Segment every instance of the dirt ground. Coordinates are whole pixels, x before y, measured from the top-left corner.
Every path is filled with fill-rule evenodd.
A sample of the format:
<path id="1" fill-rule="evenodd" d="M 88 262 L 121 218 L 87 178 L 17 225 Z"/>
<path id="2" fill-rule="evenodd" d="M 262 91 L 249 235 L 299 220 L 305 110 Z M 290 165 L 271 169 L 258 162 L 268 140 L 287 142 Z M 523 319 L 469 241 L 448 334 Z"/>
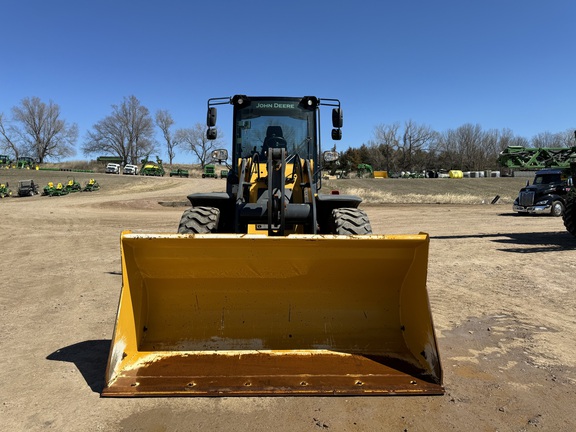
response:
<path id="1" fill-rule="evenodd" d="M 523 217 L 512 214 L 510 205 L 397 205 L 365 206 L 375 233 L 399 234 L 425 232 L 431 235 L 428 287 L 444 373 L 445 395 L 432 397 L 310 397 L 131 398 L 127 399 L 100 398 L 121 284 L 119 234 L 124 228 L 175 233 L 183 208 L 158 205 L 158 201 L 183 201 L 189 192 L 223 190 L 223 179 L 133 178 L 99 175 L 102 191 L 57 197 L 6 198 L 0 201 L 2 242 L 0 296 L 0 416 L 4 431 L 178 431 L 199 430 L 222 431 L 426 431 L 463 430 L 486 431 L 576 431 L 576 297 L 574 293 L 576 269 L 576 240 L 565 231 L 560 217 Z M 29 172 L 42 186 L 57 173 Z M 0 182 L 9 179 L 14 191 L 20 173 L 0 174 Z M 75 177 L 83 183 L 91 175 L 79 174 Z"/>

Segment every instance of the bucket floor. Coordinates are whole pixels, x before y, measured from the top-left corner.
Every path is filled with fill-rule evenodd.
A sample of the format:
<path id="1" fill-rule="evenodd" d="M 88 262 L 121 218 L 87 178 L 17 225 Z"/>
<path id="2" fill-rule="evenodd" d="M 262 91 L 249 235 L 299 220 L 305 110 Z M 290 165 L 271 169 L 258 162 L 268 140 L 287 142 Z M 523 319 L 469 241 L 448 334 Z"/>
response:
<path id="1" fill-rule="evenodd" d="M 437 395 L 445 393 L 443 387 L 418 375 L 414 367 L 389 358 L 381 359 L 375 356 L 336 353 L 328 351 L 297 353 L 286 351 L 267 353 L 260 352 L 218 353 L 202 353 L 186 352 L 138 353 L 143 356 L 138 366 L 128 367 L 121 371 L 102 392 L 103 397 L 163 396 L 246 396 L 269 395 Z"/>

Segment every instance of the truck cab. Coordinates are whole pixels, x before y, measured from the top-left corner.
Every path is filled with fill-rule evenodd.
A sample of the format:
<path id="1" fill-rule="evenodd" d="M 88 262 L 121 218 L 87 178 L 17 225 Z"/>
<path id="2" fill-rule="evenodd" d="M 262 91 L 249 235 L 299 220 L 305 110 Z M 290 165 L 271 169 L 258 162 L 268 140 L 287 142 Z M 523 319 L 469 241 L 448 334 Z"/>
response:
<path id="1" fill-rule="evenodd" d="M 139 170 L 138 166 L 131 164 L 126 164 L 123 169 L 123 174 L 126 175 L 137 175 Z"/>
<path id="2" fill-rule="evenodd" d="M 108 163 L 106 167 L 105 172 L 107 174 L 120 174 L 120 165 L 115 163 Z"/>
<path id="3" fill-rule="evenodd" d="M 572 181 L 567 170 L 563 169 L 545 169 L 536 172 L 533 182 L 520 190 L 519 194 L 513 205 L 513 210 L 522 214 L 550 214 L 553 216 L 562 216 L 566 206 L 566 196 L 570 189 Z"/>

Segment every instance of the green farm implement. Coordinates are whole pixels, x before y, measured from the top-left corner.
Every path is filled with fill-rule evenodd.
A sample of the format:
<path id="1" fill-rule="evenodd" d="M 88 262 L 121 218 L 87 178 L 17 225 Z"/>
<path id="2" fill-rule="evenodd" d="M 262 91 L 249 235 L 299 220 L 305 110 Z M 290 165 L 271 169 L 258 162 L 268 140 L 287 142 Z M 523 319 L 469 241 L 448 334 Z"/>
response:
<path id="1" fill-rule="evenodd" d="M 147 155 L 142 161 L 142 166 L 140 170 L 140 175 L 147 176 L 164 176 L 165 172 L 162 164 L 162 160 L 157 157 L 155 162 L 150 161 Z"/>
<path id="2" fill-rule="evenodd" d="M 180 177 L 184 177 L 188 178 L 189 176 L 189 172 L 188 170 L 177 168 L 179 169 L 174 169 L 170 171 L 170 177 L 175 177 L 173 176 Z"/>
<path id="3" fill-rule="evenodd" d="M 204 170 L 202 174 L 202 178 L 218 178 L 217 174 L 216 173 L 215 165 L 213 164 L 207 164 L 206 166 L 205 164 Z"/>

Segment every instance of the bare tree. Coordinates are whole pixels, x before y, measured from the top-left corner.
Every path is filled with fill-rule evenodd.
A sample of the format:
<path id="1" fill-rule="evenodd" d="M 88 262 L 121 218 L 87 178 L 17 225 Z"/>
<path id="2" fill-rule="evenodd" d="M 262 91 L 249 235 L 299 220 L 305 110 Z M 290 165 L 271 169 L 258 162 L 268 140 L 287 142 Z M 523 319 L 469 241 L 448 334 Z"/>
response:
<path id="1" fill-rule="evenodd" d="M 439 137 L 433 150 L 435 152 L 437 159 L 437 164 L 438 168 L 446 169 L 447 170 L 459 168 L 461 167 L 462 158 L 458 146 L 458 141 L 454 130 L 447 130 L 439 135 Z"/>
<path id="2" fill-rule="evenodd" d="M 566 131 L 562 132 L 559 133 L 560 137 L 560 146 L 563 147 L 572 147 L 576 146 L 576 144 L 575 129 L 571 128 L 573 129 L 567 129 Z"/>
<path id="3" fill-rule="evenodd" d="M 531 142 L 531 147 L 542 148 L 546 147 L 551 148 L 564 147 L 565 141 L 565 137 L 563 133 L 552 133 L 548 131 L 538 133 L 538 134 L 532 137 Z"/>
<path id="4" fill-rule="evenodd" d="M 374 137 L 377 144 L 377 148 L 383 160 L 378 159 L 374 164 L 376 169 L 384 169 L 389 172 L 395 171 L 399 171 L 398 162 L 396 158 L 396 150 L 398 149 L 399 141 L 398 135 L 400 127 L 399 123 L 394 123 L 389 125 L 380 124 L 375 127 L 374 132 Z"/>
<path id="5" fill-rule="evenodd" d="M 178 129 L 175 133 L 174 141 L 193 154 L 201 165 L 202 169 L 210 160 L 212 151 L 223 146 L 220 139 L 212 141 L 206 138 L 206 127 L 201 123 L 196 123 L 192 128 L 182 129 Z M 217 129 L 217 134 L 221 136 L 221 131 Z"/>
<path id="6" fill-rule="evenodd" d="M 411 171 L 419 171 L 425 168 L 425 163 L 422 157 L 417 158 L 416 156 L 421 154 L 429 149 L 437 137 L 437 133 L 431 128 L 425 125 L 419 125 L 411 120 L 405 122 L 403 135 L 400 146 L 401 153 L 403 157 L 402 166 Z"/>
<path id="7" fill-rule="evenodd" d="M 395 123 L 390 125 L 380 125 L 376 126 L 374 132 L 375 140 L 379 143 L 378 148 L 386 161 L 385 166 L 388 171 L 393 170 L 404 170 L 415 171 L 424 169 L 430 163 L 427 159 L 426 154 L 429 149 L 435 142 L 438 134 L 428 126 L 424 125 L 419 125 L 411 120 L 405 122 L 402 131 L 399 124 Z"/>
<path id="8" fill-rule="evenodd" d="M 75 145 L 78 135 L 78 128 L 76 124 L 69 125 L 60 116 L 60 107 L 51 101 L 47 104 L 43 102 L 37 97 L 23 99 L 20 106 L 12 107 L 13 121 L 7 127 L 4 117 L 0 113 L 0 131 L 3 147 L 12 151 L 17 158 L 22 154 L 28 154 L 41 164 L 48 158 L 60 159 L 76 154 Z"/>
<path id="9" fill-rule="evenodd" d="M 485 156 L 484 151 L 482 147 L 482 143 L 484 136 L 481 126 L 477 124 L 464 124 L 449 134 L 453 142 L 451 143 L 455 148 L 459 164 L 455 166 L 464 171 L 481 169 Z"/>
<path id="10" fill-rule="evenodd" d="M 4 114 L 0 112 L 0 142 L 2 151 L 8 152 L 13 154 L 16 161 L 19 158 L 22 150 L 19 145 L 19 143 L 15 141 L 15 137 L 19 135 L 17 130 L 12 126 L 7 123 L 4 118 Z"/>
<path id="11" fill-rule="evenodd" d="M 100 153 L 116 155 L 123 158 L 124 162 L 136 164 L 145 156 L 156 150 L 156 144 L 154 138 L 154 124 L 148 109 L 133 95 L 125 98 L 120 105 L 112 105 L 113 113 L 93 126 L 93 130 L 88 132 L 87 139 L 81 148 L 85 155 Z"/>
<path id="12" fill-rule="evenodd" d="M 175 123 L 170 113 L 166 110 L 157 110 L 155 118 L 156 124 L 162 132 L 164 139 L 166 143 L 167 151 L 169 159 L 169 164 L 172 165 L 175 154 L 175 149 L 179 143 L 175 141 L 171 133 L 171 128 Z"/>

